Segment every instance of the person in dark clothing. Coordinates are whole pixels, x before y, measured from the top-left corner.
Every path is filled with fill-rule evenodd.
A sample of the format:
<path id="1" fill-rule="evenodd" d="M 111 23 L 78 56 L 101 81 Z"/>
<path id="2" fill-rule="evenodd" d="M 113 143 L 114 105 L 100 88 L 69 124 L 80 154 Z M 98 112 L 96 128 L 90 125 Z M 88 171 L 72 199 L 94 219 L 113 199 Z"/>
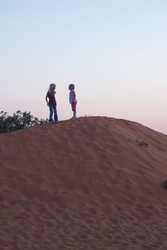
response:
<path id="1" fill-rule="evenodd" d="M 46 102 L 49 108 L 49 122 L 53 122 L 53 113 L 54 115 L 54 121 L 57 122 L 58 120 L 57 109 L 57 105 L 55 97 L 56 91 L 55 92 L 56 86 L 56 84 L 52 83 L 51 83 L 49 87 L 49 91 L 48 89 L 45 99 L 46 99 Z"/>

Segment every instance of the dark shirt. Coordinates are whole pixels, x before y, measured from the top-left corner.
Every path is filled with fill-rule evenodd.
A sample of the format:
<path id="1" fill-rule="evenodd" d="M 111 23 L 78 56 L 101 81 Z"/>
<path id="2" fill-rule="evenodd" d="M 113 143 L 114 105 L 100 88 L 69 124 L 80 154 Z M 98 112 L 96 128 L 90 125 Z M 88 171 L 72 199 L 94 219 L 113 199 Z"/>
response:
<path id="1" fill-rule="evenodd" d="M 49 105 L 56 105 L 55 92 L 56 91 L 50 92 L 48 90 L 46 97 L 47 95 L 47 97 L 49 100 Z"/>

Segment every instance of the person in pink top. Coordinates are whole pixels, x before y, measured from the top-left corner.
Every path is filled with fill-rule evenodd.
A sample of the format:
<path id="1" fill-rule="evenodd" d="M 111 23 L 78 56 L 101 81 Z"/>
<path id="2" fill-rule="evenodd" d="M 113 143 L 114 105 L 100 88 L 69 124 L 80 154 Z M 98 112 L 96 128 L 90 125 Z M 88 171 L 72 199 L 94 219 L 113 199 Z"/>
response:
<path id="1" fill-rule="evenodd" d="M 75 89 L 75 85 L 74 84 L 70 84 L 69 87 L 69 92 L 70 90 L 69 95 L 69 102 L 70 102 L 73 114 L 73 115 L 72 119 L 76 119 L 77 118 L 76 115 L 76 107 L 77 103 Z"/>

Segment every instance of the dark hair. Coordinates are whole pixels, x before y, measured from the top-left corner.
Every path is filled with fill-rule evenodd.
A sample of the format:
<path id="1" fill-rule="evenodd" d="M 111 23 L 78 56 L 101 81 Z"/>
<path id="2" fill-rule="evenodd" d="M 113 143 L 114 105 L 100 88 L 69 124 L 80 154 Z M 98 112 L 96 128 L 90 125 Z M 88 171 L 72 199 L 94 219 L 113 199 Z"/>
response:
<path id="1" fill-rule="evenodd" d="M 74 90 L 75 86 L 74 84 L 70 84 L 69 86 L 69 90 Z"/>

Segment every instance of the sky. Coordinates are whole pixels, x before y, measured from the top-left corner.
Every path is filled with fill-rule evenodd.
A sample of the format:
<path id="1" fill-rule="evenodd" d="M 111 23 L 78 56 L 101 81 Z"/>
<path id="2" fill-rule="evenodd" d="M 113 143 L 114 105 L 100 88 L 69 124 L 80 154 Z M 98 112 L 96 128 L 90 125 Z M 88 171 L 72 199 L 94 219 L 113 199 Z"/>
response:
<path id="1" fill-rule="evenodd" d="M 167 134 L 167 117 L 166 113 L 167 101 L 167 72 L 166 68 L 167 62 L 167 0 L 161 0 L 4 0 L 0 0 L 0 110 L 5 111 L 10 115 L 19 110 L 26 111 L 39 118 L 48 119 L 49 111 L 45 101 L 45 97 L 50 83 L 56 83 L 56 95 L 59 120 L 69 119 L 72 115 L 68 97 L 68 85 L 74 82 L 77 99 L 77 116 L 105 116 L 135 121 L 160 132 Z"/>

